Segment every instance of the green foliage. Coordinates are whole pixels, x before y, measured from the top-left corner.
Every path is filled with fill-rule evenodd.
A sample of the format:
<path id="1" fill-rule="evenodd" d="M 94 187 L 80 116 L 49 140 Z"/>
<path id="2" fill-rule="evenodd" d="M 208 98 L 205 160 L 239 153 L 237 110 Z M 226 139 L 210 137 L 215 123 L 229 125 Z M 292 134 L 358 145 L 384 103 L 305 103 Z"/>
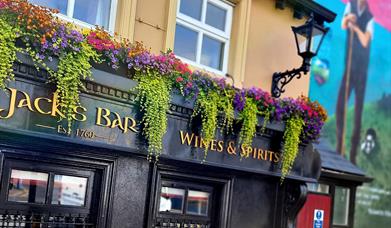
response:
<path id="1" fill-rule="evenodd" d="M 292 117 L 286 121 L 286 127 L 283 138 L 284 140 L 283 154 L 282 158 L 281 179 L 281 183 L 289 173 L 292 167 L 299 150 L 300 136 L 302 132 L 304 125 L 304 121 L 302 118 L 293 116 L 295 117 Z"/>
<path id="2" fill-rule="evenodd" d="M 5 80 L 12 79 L 14 78 L 13 69 L 13 64 L 16 60 L 16 53 L 18 49 L 15 44 L 16 39 L 17 37 L 18 29 L 12 26 L 4 20 L 5 19 L 0 18 L 0 73 L 0 88 L 3 89 L 5 88 Z"/>
<path id="3" fill-rule="evenodd" d="M 232 100 L 233 98 L 233 93 L 230 94 L 224 90 L 225 94 L 218 97 L 220 97 L 218 104 L 218 110 L 219 108 L 221 115 L 222 113 L 222 122 L 219 127 L 220 127 L 221 133 L 225 133 L 224 132 L 228 134 L 233 131 L 234 112 L 234 108 Z"/>
<path id="4" fill-rule="evenodd" d="M 138 82 L 138 86 L 135 88 L 138 90 L 138 94 L 141 110 L 143 113 L 142 121 L 143 129 L 143 133 L 148 143 L 148 160 L 151 161 L 154 154 L 157 162 L 163 148 L 163 137 L 167 130 L 167 113 L 169 109 L 170 96 L 172 85 L 169 79 L 160 75 L 155 71 L 149 69 L 146 73 L 136 72 L 135 78 Z"/>
<path id="5" fill-rule="evenodd" d="M 205 143 L 204 148 L 205 146 L 204 155 L 204 160 L 206 159 L 209 146 L 211 141 L 215 136 L 217 124 L 218 116 L 218 104 L 220 100 L 220 95 L 215 91 L 211 90 L 207 93 L 201 91 L 197 98 L 192 117 L 199 115 L 201 116 L 201 120 L 202 124 L 201 129 L 201 135 Z"/>
<path id="6" fill-rule="evenodd" d="M 59 97 L 59 102 L 61 105 L 61 110 L 65 117 L 68 122 L 68 129 L 72 128 L 71 127 L 72 121 L 72 116 L 74 108 L 79 104 L 79 98 L 80 88 L 83 88 L 82 79 L 86 79 L 87 77 L 91 77 L 91 61 L 99 62 L 99 56 L 95 50 L 92 47 L 85 43 L 82 43 L 80 52 L 74 52 L 70 51 L 62 54 L 59 59 L 58 70 L 57 72 L 51 75 L 52 79 L 56 82 L 57 88 L 56 92 L 58 93 Z"/>
<path id="7" fill-rule="evenodd" d="M 242 111 L 239 115 L 239 119 L 242 123 L 242 126 L 239 135 L 239 141 L 244 147 L 248 147 L 252 145 L 253 138 L 256 132 L 256 127 L 258 122 L 257 117 L 258 111 L 257 104 L 255 100 L 251 98 L 247 98 L 246 103 L 243 110 Z"/>

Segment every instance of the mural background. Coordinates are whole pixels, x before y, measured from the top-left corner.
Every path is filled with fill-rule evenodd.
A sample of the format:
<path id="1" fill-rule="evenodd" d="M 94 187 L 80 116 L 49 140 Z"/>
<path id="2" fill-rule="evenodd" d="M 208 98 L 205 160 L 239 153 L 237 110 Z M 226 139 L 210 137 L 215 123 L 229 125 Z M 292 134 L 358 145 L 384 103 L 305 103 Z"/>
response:
<path id="1" fill-rule="evenodd" d="M 357 193 L 356 200 L 355 228 L 366 228 L 370 227 L 383 228 L 390 228 L 391 220 L 391 25 L 391 8 L 391 1 L 383 0 L 368 0 L 370 12 L 374 15 L 373 37 L 370 41 L 368 73 L 367 73 L 363 107 L 361 121 L 361 126 L 359 130 L 359 141 L 356 151 L 357 155 L 355 160 L 351 150 L 352 146 L 351 140 L 355 124 L 354 119 L 357 114 L 357 103 L 355 102 L 357 90 L 353 89 L 347 101 L 346 109 L 344 142 L 342 146 L 346 158 L 352 160 L 370 176 L 375 178 L 373 182 L 360 187 Z M 322 5 L 337 13 L 337 17 L 333 24 L 327 25 L 330 29 L 316 59 L 313 60 L 313 65 L 311 74 L 310 93 L 311 98 L 320 102 L 328 110 L 329 118 L 323 131 L 323 137 L 327 138 L 336 150 L 338 143 L 336 117 L 339 92 L 347 63 L 345 59 L 350 51 L 346 42 L 348 31 L 341 28 L 342 21 L 347 1 L 335 0 L 316 0 Z M 357 74 L 351 74 L 351 82 L 359 81 Z M 358 68 L 361 62 L 354 63 Z"/>

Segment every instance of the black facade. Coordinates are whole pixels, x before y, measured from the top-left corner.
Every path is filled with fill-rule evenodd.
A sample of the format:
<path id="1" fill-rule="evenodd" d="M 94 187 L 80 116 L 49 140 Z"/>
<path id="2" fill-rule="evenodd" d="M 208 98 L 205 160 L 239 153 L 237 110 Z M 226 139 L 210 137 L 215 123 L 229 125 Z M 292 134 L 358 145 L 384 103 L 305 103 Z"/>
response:
<path id="1" fill-rule="evenodd" d="M 46 84 L 47 73 L 35 69 L 30 60 L 20 55 L 21 62 L 14 65 L 16 79 L 8 84 L 7 92 L 0 91 L 0 227 L 105 227 L 119 228 L 166 227 L 228 227 L 232 228 L 279 227 L 293 227 L 297 213 L 304 203 L 307 191 L 306 182 L 315 182 L 320 174 L 320 154 L 313 149 L 311 144 L 302 145 L 290 176 L 281 185 L 280 178 L 281 145 L 284 125 L 280 123 L 269 123 L 264 134 L 258 133 L 253 144 L 254 148 L 245 158 L 241 158 L 241 149 L 235 135 L 218 135 L 204 162 L 204 153 L 196 119 L 191 122 L 192 102 L 186 101 L 180 96 L 173 94 L 167 132 L 164 139 L 164 151 L 157 162 L 148 162 L 145 142 L 140 132 L 140 114 L 138 110 L 135 91 L 129 92 L 129 87 L 136 84 L 132 80 L 103 70 L 93 69 L 94 81 L 85 81 L 86 91 L 81 94 L 81 105 L 75 110 L 72 131 L 67 131 L 66 121 L 58 121 L 61 116 L 52 84 Z M 168 198 L 175 198 L 167 211 L 165 204 Z M 33 176 L 29 183 L 19 181 L 27 176 Z"/>

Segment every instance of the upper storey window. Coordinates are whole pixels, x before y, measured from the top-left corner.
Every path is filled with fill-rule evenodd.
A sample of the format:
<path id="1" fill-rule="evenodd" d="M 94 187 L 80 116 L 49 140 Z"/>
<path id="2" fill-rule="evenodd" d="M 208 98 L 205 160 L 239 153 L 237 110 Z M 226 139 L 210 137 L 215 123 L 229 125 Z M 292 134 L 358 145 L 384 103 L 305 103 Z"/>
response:
<path id="1" fill-rule="evenodd" d="M 219 0 L 179 0 L 178 5 L 175 40 L 174 47 L 174 52 L 184 60 L 195 66 L 203 68 L 219 74 L 225 74 L 227 67 L 232 17 L 233 6 L 225 1 Z"/>
<path id="2" fill-rule="evenodd" d="M 83 26 L 90 27 L 94 25 L 102 26 L 106 29 L 110 31 L 114 31 L 115 12 L 117 0 L 30 0 L 31 3 L 38 5 L 44 6 L 55 9 L 58 9 L 63 19 L 71 21 Z"/>

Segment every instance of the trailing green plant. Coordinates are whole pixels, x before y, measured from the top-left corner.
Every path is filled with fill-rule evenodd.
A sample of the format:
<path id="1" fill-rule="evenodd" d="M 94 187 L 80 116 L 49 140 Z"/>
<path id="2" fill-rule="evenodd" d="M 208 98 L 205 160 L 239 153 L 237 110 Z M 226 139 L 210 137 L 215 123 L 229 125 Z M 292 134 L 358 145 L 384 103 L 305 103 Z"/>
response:
<path id="1" fill-rule="evenodd" d="M 153 156 L 158 160 L 163 148 L 163 137 L 167 130 L 167 113 L 169 109 L 170 96 L 172 85 L 171 81 L 166 77 L 160 75 L 156 70 L 146 70 L 146 72 L 136 71 L 134 79 L 138 81 L 138 84 L 136 88 L 138 91 L 138 97 L 141 110 L 143 114 L 142 121 L 143 132 L 142 132 L 148 143 L 148 160 L 152 161 Z"/>
<path id="2" fill-rule="evenodd" d="M 92 76 L 91 68 L 92 68 L 91 61 L 99 62 L 99 56 L 95 50 L 90 46 L 84 42 L 80 44 L 80 52 L 74 52 L 70 51 L 61 54 L 59 58 L 58 71 L 51 75 L 52 79 L 55 81 L 57 88 L 56 92 L 58 93 L 60 107 L 65 119 L 67 120 L 69 130 L 71 128 L 73 111 L 79 103 L 79 98 L 80 88 L 84 88 L 82 80 Z"/>
<path id="3" fill-rule="evenodd" d="M 225 132 L 227 134 L 233 132 L 234 112 L 234 108 L 232 100 L 233 99 L 233 95 L 224 90 L 224 95 L 220 96 L 220 98 L 218 104 L 218 108 L 219 110 L 222 115 L 222 121 L 220 125 L 220 129 L 222 134 Z"/>
<path id="4" fill-rule="evenodd" d="M 201 90 L 198 96 L 195 104 L 193 113 L 192 118 L 196 116 L 200 115 L 201 119 L 201 135 L 203 139 L 204 143 L 204 155 L 203 162 L 206 158 L 210 144 L 210 142 L 214 139 L 216 131 L 218 119 L 218 104 L 220 99 L 220 95 L 215 91 L 211 90 L 207 93 Z"/>
<path id="5" fill-rule="evenodd" d="M 256 132 L 256 128 L 258 121 L 257 117 L 258 111 L 257 105 L 256 101 L 252 98 L 247 98 L 246 101 L 245 105 L 243 109 L 240 113 L 238 119 L 242 122 L 242 126 L 239 135 L 239 141 L 245 148 L 251 146 L 252 144 L 253 138 Z"/>
<path id="6" fill-rule="evenodd" d="M 282 158 L 281 179 L 281 183 L 289 173 L 297 156 L 299 148 L 300 138 L 304 125 L 304 120 L 299 117 L 295 116 L 293 117 L 292 117 L 286 121 L 286 127 L 283 138 L 284 139 L 283 154 Z"/>
<path id="7" fill-rule="evenodd" d="M 270 111 L 266 110 L 267 111 L 260 111 L 259 114 L 260 115 L 264 117 L 262 126 L 261 127 L 261 131 L 260 129 L 261 134 L 265 133 L 266 127 L 267 125 L 270 121 Z"/>
<path id="8" fill-rule="evenodd" d="M 16 53 L 19 48 L 17 48 L 15 43 L 17 38 L 18 30 L 16 27 L 12 26 L 4 19 L 0 18 L 0 75 L 0 88 L 3 89 L 5 88 L 5 80 L 13 80 L 14 76 L 13 71 L 13 64 L 16 60 Z"/>

